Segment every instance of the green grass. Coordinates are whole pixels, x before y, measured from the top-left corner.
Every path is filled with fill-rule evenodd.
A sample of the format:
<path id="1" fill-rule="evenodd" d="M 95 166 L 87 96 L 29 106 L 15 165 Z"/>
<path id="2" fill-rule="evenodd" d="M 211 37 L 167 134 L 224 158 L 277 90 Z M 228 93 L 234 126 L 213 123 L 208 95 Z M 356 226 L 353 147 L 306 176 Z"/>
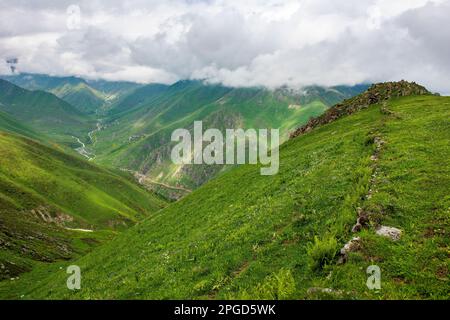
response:
<path id="1" fill-rule="evenodd" d="M 0 298 L 47 299 L 183 299 L 274 298 L 289 299 L 322 298 L 383 299 L 449 299 L 448 271 L 450 187 L 450 98 L 423 96 L 391 100 L 386 107 L 393 113 L 387 114 L 377 105 L 318 128 L 283 145 L 280 154 L 280 173 L 274 176 L 261 176 L 256 166 L 243 166 L 219 176 L 180 201 L 155 214 L 82 258 L 49 266 L 42 266 L 14 281 L 0 283 Z M 336 264 L 338 250 L 355 235 L 350 231 L 356 219 L 358 206 L 371 212 L 379 223 L 403 229 L 403 237 L 397 242 L 375 235 L 373 227 L 360 233 L 362 249 L 350 254 L 347 264 Z M 82 272 L 82 290 L 74 292 L 67 290 L 65 268 L 71 264 L 80 265 Z M 366 267 L 377 264 L 382 271 L 382 289 L 378 292 L 367 290 Z M 307 292 L 312 286 L 342 290 L 338 295 Z M 386 141 L 375 163 L 370 158 L 375 152 L 374 136 Z M 374 191 L 372 198 L 364 199 L 370 188 Z M 375 181 L 370 178 L 376 172 Z"/>
<path id="2" fill-rule="evenodd" d="M 86 224 L 100 225 L 106 227 L 110 219 L 119 218 L 135 222 L 145 216 L 147 211 L 156 211 L 162 207 L 163 201 L 147 192 L 133 182 L 130 178 L 114 172 L 99 168 L 95 165 L 73 156 L 66 154 L 34 141 L 17 136 L 4 133 L 0 133 L 0 149 L 2 156 L 0 160 L 0 173 L 3 184 L 15 186 L 39 197 L 44 197 L 46 201 L 57 206 L 65 212 L 77 217 Z M 13 194 L 14 199 L 17 203 L 23 200 L 20 195 Z"/>
<path id="3" fill-rule="evenodd" d="M 103 169 L 78 157 L 67 154 L 48 145 L 14 134 L 0 131 L 0 246 L 3 250 L 0 256 L 0 263 L 10 265 L 16 259 L 17 271 L 30 269 L 34 261 L 50 261 L 72 258 L 76 252 L 85 252 L 90 246 L 111 238 L 110 236 L 131 226 L 165 206 L 165 201 L 143 189 L 134 182 L 133 178 L 122 173 Z M 64 230 L 68 228 L 95 230 L 93 233 L 81 233 Z M 0 278 L 4 276 L 4 267 L 0 271 Z M 22 126 L 14 126 L 14 129 L 22 129 Z M 79 240 L 84 235 L 87 240 Z M 16 130 L 20 134 L 24 130 Z M 1 126 L 3 117 L 0 117 Z"/>
<path id="4" fill-rule="evenodd" d="M 36 140 L 43 141 L 46 139 L 42 135 L 36 132 L 29 127 L 21 123 L 6 113 L 0 111 L 0 130 L 7 132 L 13 133 Z"/>

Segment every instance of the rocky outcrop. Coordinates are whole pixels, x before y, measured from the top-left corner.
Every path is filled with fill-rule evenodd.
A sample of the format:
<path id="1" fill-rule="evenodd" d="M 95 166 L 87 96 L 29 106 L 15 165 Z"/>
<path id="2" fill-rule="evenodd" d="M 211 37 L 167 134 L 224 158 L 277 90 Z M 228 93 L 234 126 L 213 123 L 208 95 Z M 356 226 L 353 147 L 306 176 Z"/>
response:
<path id="1" fill-rule="evenodd" d="M 432 95 L 426 88 L 415 83 L 402 80 L 398 82 L 391 82 L 375 84 L 370 87 L 367 91 L 332 107 L 321 116 L 309 120 L 307 124 L 299 128 L 290 135 L 291 139 L 306 133 L 319 126 L 329 123 L 346 115 L 349 115 L 375 104 L 381 103 L 390 99 L 399 97 L 419 95 Z"/>
<path id="2" fill-rule="evenodd" d="M 40 206 L 30 211 L 33 216 L 47 223 L 53 223 L 61 227 L 64 227 L 66 223 L 70 222 L 69 223 L 74 221 L 73 217 L 64 213 L 59 212 L 55 214 L 51 214 L 52 210 L 50 207 L 42 206 Z"/>

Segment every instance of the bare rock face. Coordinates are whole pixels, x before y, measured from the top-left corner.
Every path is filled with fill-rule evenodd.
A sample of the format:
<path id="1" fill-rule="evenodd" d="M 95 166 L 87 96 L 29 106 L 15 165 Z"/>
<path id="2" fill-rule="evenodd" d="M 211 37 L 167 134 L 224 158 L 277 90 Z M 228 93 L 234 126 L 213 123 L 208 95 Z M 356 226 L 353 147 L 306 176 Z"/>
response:
<path id="1" fill-rule="evenodd" d="M 376 233 L 378 235 L 390 238 L 391 240 L 396 241 L 400 239 L 402 234 L 402 230 L 398 229 L 399 228 L 385 226 L 381 226 L 377 228 Z"/>

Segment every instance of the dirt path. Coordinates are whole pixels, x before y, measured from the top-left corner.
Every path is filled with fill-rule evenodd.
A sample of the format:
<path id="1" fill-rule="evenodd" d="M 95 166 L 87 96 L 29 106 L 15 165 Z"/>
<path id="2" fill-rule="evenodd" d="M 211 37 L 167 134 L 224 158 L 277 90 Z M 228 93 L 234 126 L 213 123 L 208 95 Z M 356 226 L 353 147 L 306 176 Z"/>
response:
<path id="1" fill-rule="evenodd" d="M 83 232 L 90 233 L 94 232 L 93 230 L 85 229 L 69 228 L 66 227 L 65 229 L 70 231 L 74 231 Z"/>
<path id="2" fill-rule="evenodd" d="M 139 184 L 144 185 L 145 185 L 145 182 L 158 185 L 169 189 L 187 192 L 187 193 L 191 193 L 193 191 L 192 190 L 181 187 L 173 186 L 163 183 L 152 180 L 148 177 L 145 175 L 138 172 L 127 169 L 121 168 L 120 170 L 127 172 L 132 173 L 138 181 Z"/>

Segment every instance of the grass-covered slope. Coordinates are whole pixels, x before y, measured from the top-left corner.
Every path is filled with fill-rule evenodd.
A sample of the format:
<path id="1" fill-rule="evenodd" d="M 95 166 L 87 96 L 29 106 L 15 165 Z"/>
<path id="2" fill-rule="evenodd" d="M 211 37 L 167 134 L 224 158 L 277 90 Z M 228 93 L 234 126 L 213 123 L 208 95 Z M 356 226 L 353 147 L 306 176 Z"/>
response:
<path id="1" fill-rule="evenodd" d="M 102 107 L 105 103 L 106 95 L 92 88 L 85 83 L 83 82 L 76 85 L 64 84 L 55 88 L 51 89 L 51 92 L 63 100 L 69 103 L 74 106 L 80 111 L 87 114 L 93 114 Z"/>
<path id="2" fill-rule="evenodd" d="M 0 296 L 4 298 L 96 298 L 217 299 L 226 298 L 281 299 L 326 298 L 388 299 L 403 298 L 448 299 L 448 288 L 450 209 L 450 98 L 426 96 L 392 99 L 385 105 L 373 105 L 356 113 L 324 125 L 284 144 L 281 149 L 279 175 L 262 177 L 256 166 L 239 167 L 211 181 L 180 201 L 159 212 L 83 258 L 23 275 L 20 280 L 0 283 Z M 74 292 L 67 289 L 65 268 L 71 263 L 82 267 L 82 289 Z M 366 268 L 377 264 L 381 270 L 381 291 L 368 290 Z M 378 224 L 402 229 L 401 239 L 395 241 L 375 233 Z M 340 248 L 355 236 L 360 237 L 357 248 L 347 254 L 346 263 L 338 264 Z M 355 234 L 351 230 L 360 213 L 366 213 L 367 218 L 361 231 Z"/>
<path id="3" fill-rule="evenodd" d="M 111 109 L 107 112 L 114 117 L 111 118 L 118 118 L 114 115 L 133 112 L 131 111 L 149 103 L 154 99 L 165 93 L 169 88 L 169 86 L 162 84 L 148 84 L 131 92 L 115 103 L 111 107 Z"/>
<path id="4" fill-rule="evenodd" d="M 13 133 L 37 140 L 43 140 L 44 138 L 43 136 L 35 131 L 29 127 L 18 121 L 8 114 L 0 111 L 0 130 L 3 131 Z"/>
<path id="5" fill-rule="evenodd" d="M 77 136 L 83 136 L 96 125 L 90 119 L 71 105 L 50 93 L 42 91 L 30 91 L 17 86 L 7 81 L 0 79 L 0 110 L 27 124 L 38 131 L 46 134 L 54 140 L 68 143 L 73 141 L 72 135 Z"/>
<path id="6" fill-rule="evenodd" d="M 379 103 L 383 104 L 390 99 L 408 96 L 418 95 L 431 95 L 431 93 L 424 87 L 414 82 L 410 82 L 403 80 L 396 82 L 389 82 L 373 84 L 363 93 L 350 98 L 334 106 L 318 117 L 312 118 L 305 124 L 293 132 L 290 136 L 292 138 L 296 137 L 317 127 L 324 124 L 329 123 L 347 115 L 352 114 L 370 106 L 371 105 Z"/>
<path id="7" fill-rule="evenodd" d="M 69 155 L 33 140 L 21 136 L 0 131 L 0 249 L 0 262 L 3 266 L 0 271 L 1 279 L 7 270 L 13 275 L 15 269 L 7 266 L 16 266 L 19 270 L 28 269 L 30 263 L 24 263 L 23 260 L 51 261 L 55 258 L 70 257 L 71 243 L 74 239 L 73 235 L 68 235 L 65 228 L 93 230 L 92 235 L 85 237 L 97 239 L 100 230 L 123 230 L 162 208 L 166 204 L 161 199 L 147 192 L 128 177 L 98 167 L 77 157 Z"/>
<path id="8" fill-rule="evenodd" d="M 0 189 L 5 195 L 9 185 L 45 202 L 74 217 L 74 224 L 104 228 L 109 228 L 128 222 L 134 223 L 146 216 L 148 212 L 153 212 L 160 209 L 163 203 L 160 199 L 148 193 L 126 176 L 103 169 L 81 159 L 64 153 L 52 148 L 22 137 L 1 132 L 0 137 L 1 141 L 0 148 L 2 156 L 0 160 L 0 173 L 5 189 Z M 14 192 L 7 195 L 11 203 L 21 204 L 30 200 L 20 192 Z"/>
<path id="9" fill-rule="evenodd" d="M 287 138 L 289 131 L 299 124 L 305 123 L 312 117 L 322 114 L 329 106 L 363 90 L 364 86 L 350 88 L 340 87 L 327 89 L 318 87 L 312 87 L 299 92 L 283 88 L 276 90 L 269 90 L 261 88 L 231 88 L 218 85 L 207 85 L 200 81 L 181 81 L 169 87 L 155 84 L 140 88 L 112 108 L 109 116 L 105 121 L 103 130 L 97 132 L 94 145 L 89 146 L 95 150 L 97 162 L 104 164 L 138 171 L 147 175 L 151 181 L 190 188 L 196 188 L 213 177 L 222 170 L 223 166 L 208 167 L 202 166 L 176 166 L 171 163 L 170 152 L 174 144 L 170 140 L 172 132 L 179 128 L 192 129 L 194 121 L 203 120 L 204 129 L 211 128 L 228 129 L 235 128 L 280 128 L 283 140 Z"/>

